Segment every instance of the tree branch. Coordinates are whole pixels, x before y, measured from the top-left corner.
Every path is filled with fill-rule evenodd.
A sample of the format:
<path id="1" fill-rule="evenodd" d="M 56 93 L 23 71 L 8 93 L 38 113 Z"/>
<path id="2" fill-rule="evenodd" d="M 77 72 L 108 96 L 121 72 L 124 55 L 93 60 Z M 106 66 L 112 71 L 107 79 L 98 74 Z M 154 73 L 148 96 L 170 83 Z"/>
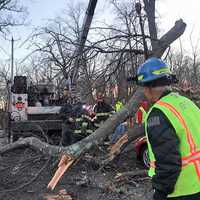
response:
<path id="1" fill-rule="evenodd" d="M 176 21 L 174 26 L 165 34 L 161 37 L 157 43 L 153 52 L 152 51 L 152 55 L 157 57 L 161 57 L 167 48 L 177 39 L 183 34 L 186 28 L 186 23 L 181 19 L 177 21 Z"/>

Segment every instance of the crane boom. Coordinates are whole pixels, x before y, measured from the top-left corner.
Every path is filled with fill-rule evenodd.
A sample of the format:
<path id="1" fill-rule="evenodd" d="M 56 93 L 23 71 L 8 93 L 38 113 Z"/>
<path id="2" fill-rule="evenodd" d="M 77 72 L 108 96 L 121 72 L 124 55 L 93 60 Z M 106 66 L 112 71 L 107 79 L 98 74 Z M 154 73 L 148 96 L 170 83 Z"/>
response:
<path id="1" fill-rule="evenodd" d="M 81 31 L 79 40 L 78 41 L 78 45 L 75 52 L 75 59 L 74 66 L 72 70 L 71 77 L 72 78 L 71 82 L 74 86 L 76 83 L 76 81 L 78 77 L 78 73 L 80 65 L 79 64 L 80 58 L 83 52 L 83 51 L 87 37 L 91 24 L 93 17 L 97 2 L 97 0 L 90 0 L 86 12 L 83 23 Z"/>

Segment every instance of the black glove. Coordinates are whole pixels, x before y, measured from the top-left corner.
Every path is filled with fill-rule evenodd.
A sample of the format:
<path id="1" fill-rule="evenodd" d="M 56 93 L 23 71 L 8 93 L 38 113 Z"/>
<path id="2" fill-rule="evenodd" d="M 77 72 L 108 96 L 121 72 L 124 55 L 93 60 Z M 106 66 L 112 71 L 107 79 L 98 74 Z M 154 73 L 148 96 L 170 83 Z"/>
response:
<path id="1" fill-rule="evenodd" d="M 164 193 L 158 190 L 155 190 L 153 197 L 153 200 L 167 200 L 167 194 Z"/>

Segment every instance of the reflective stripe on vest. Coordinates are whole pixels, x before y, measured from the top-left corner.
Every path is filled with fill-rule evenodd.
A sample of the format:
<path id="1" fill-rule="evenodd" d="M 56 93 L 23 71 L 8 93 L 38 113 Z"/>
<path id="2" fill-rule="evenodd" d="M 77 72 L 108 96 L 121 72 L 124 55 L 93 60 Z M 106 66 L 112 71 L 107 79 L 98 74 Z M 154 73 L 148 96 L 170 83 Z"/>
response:
<path id="1" fill-rule="evenodd" d="M 92 134 L 93 132 L 93 130 L 89 129 L 88 129 L 84 132 L 81 130 L 76 130 L 75 129 L 74 134 L 85 135 Z"/>
<path id="2" fill-rule="evenodd" d="M 195 144 L 192 136 L 189 129 L 186 124 L 185 121 L 179 112 L 171 105 L 165 102 L 159 101 L 156 103 L 167 108 L 177 117 L 180 123 L 181 123 L 185 130 L 187 135 L 187 141 L 189 145 L 190 149 L 190 155 L 186 156 L 187 157 L 182 157 L 182 161 L 183 167 L 188 165 L 189 164 L 194 164 L 197 175 L 200 182 L 200 151 L 197 151 L 196 148 L 196 144 Z"/>
<path id="3" fill-rule="evenodd" d="M 83 131 L 79 130 L 75 130 L 74 132 L 75 134 L 79 134 Z"/>
<path id="4" fill-rule="evenodd" d="M 98 117 L 105 116 L 110 116 L 110 113 L 96 113 L 97 118 Z"/>
<path id="5" fill-rule="evenodd" d="M 87 127 L 88 123 L 87 122 L 83 122 L 81 126 L 83 127 Z"/>
<path id="6" fill-rule="evenodd" d="M 90 121 L 92 121 L 92 118 L 90 116 L 86 115 L 82 115 L 82 118 L 84 118 Z"/>
<path id="7" fill-rule="evenodd" d="M 80 122 L 84 120 L 81 118 L 76 118 L 75 120 L 76 122 Z"/>

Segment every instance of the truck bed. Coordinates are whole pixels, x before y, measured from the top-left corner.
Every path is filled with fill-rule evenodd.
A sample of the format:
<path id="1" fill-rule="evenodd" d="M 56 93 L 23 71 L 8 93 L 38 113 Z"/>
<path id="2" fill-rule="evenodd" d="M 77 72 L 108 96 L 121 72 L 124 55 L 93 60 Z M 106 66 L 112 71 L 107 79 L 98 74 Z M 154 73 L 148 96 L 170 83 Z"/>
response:
<path id="1" fill-rule="evenodd" d="M 15 121 L 11 122 L 11 126 L 12 132 L 29 132 L 34 130 L 35 132 L 38 128 L 38 132 L 41 128 L 43 131 L 56 130 L 61 130 L 62 120 L 29 120 L 27 121 Z"/>

